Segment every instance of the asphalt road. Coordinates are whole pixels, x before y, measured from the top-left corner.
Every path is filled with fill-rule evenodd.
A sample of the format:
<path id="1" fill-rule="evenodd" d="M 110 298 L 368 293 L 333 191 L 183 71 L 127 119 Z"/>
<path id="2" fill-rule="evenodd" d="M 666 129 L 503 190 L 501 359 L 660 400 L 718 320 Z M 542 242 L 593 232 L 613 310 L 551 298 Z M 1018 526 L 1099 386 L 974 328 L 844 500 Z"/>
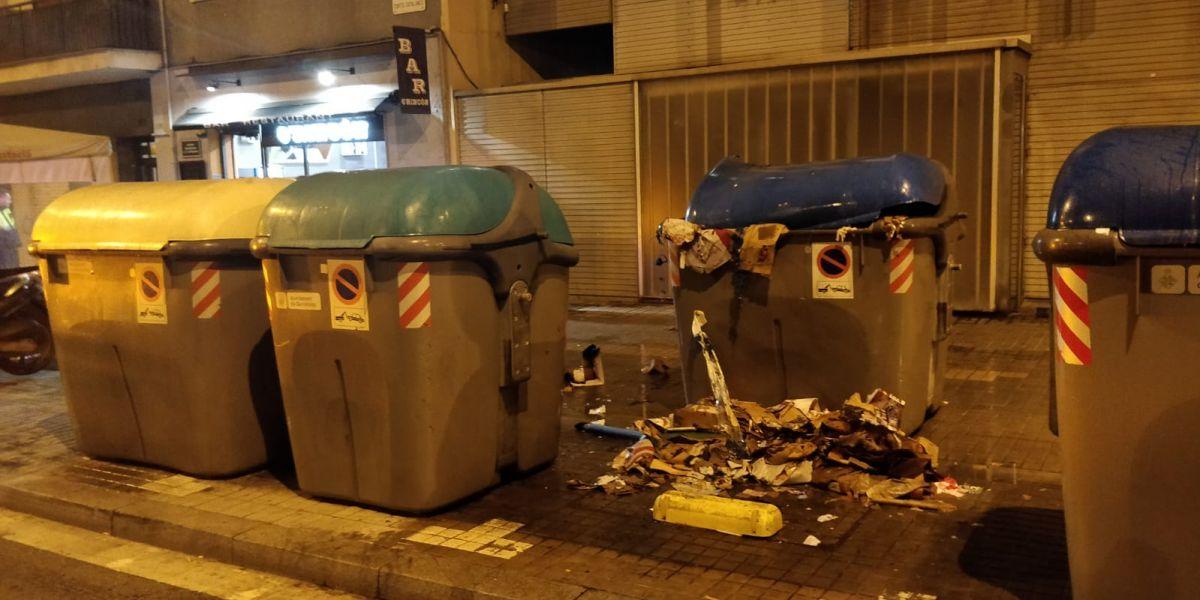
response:
<path id="1" fill-rule="evenodd" d="M 6 540 L 0 538 L 0 599 L 43 600 L 59 600 L 67 598 L 82 600 L 94 599 L 121 600 L 181 599 L 185 600 L 213 598 L 213 597 L 111 570 Z"/>

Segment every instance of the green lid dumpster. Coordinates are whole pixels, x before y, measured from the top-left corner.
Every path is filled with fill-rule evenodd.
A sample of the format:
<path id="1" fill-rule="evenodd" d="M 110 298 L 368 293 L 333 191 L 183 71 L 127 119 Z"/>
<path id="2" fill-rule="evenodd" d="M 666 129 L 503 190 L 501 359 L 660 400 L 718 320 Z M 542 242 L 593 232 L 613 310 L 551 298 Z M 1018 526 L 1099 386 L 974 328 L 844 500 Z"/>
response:
<path id="1" fill-rule="evenodd" d="M 75 190 L 53 201 L 38 218 L 32 233 L 31 252 L 39 258 L 65 394 L 80 449 L 90 456 L 159 465 L 200 477 L 228 476 L 264 465 L 277 449 L 287 452 L 286 433 L 270 337 L 261 266 L 248 249 L 263 207 L 291 180 L 242 180 L 98 185 Z"/>
<path id="2" fill-rule="evenodd" d="M 699 185 L 688 208 L 687 223 L 673 220 L 678 232 L 661 231 L 671 249 L 674 292 L 685 393 L 693 403 L 712 393 L 701 348 L 692 338 L 693 311 L 704 311 L 708 324 L 705 329 L 720 362 L 731 394 L 737 399 L 769 405 L 791 398 L 817 397 L 834 408 L 853 394 L 883 388 L 906 403 L 895 424 L 910 433 L 924 422 L 928 410 L 941 404 L 949 309 L 949 227 L 958 217 L 944 215 L 948 183 L 944 168 L 927 158 L 905 155 L 775 167 L 757 167 L 726 158 Z"/>
<path id="3" fill-rule="evenodd" d="M 569 269 L 579 259 L 559 206 L 524 173 L 516 169 L 448 166 L 318 175 L 300 180 L 276 196 L 263 214 L 254 250 L 263 262 L 290 437 L 300 488 L 312 494 L 411 512 L 431 511 L 499 483 L 502 472 L 524 472 L 552 462 L 557 455 Z"/>
<path id="4" fill-rule="evenodd" d="M 1103 599 L 1147 598 L 1166 599 L 1195 598 L 1200 585 L 1200 518 L 1195 508 L 1200 492 L 1200 389 L 1186 376 L 1195 370 L 1200 349 L 1200 147 L 1200 126 L 1116 128 L 1097 133 L 1075 149 L 1061 167 L 1050 197 L 1046 228 L 1035 237 L 1034 250 L 1047 265 L 1052 299 L 1053 386 L 1052 423 L 1056 416 L 1063 462 L 1063 496 L 1072 586 L 1075 597 Z"/>

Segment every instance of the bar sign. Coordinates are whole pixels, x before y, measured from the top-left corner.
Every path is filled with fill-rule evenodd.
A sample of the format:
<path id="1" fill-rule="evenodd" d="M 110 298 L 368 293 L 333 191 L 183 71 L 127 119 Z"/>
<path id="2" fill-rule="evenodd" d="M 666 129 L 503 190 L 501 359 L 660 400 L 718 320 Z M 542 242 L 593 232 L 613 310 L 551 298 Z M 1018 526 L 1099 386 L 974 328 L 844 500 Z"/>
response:
<path id="1" fill-rule="evenodd" d="M 431 105 L 429 95 L 428 67 L 425 31 L 420 28 L 393 26 L 393 33 L 399 82 L 398 98 L 401 112 L 409 114 L 431 114 Z"/>

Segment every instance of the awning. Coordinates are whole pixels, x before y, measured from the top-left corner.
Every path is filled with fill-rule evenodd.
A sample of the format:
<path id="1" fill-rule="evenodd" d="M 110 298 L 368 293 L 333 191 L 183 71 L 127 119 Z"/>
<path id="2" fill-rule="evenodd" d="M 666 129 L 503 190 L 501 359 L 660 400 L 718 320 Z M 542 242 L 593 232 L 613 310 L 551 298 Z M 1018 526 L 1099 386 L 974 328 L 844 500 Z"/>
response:
<path id="1" fill-rule="evenodd" d="M 110 140 L 106 137 L 61 131 L 4 124 L 0 124 L 0 162 L 21 162 L 38 160 L 108 156 L 113 152 Z"/>
<path id="2" fill-rule="evenodd" d="M 324 101 L 307 99 L 271 103 L 256 107 L 241 105 L 224 106 L 216 110 L 199 107 L 191 108 L 173 124 L 175 129 L 204 128 L 243 125 L 254 125 L 284 121 L 303 121 L 320 120 L 376 111 L 388 100 L 391 91 L 353 97 L 343 97 L 333 101 Z"/>
<path id="3" fill-rule="evenodd" d="M 0 124 L 0 183 L 8 184 L 21 183 L 76 182 L 110 181 L 113 177 L 112 146 L 108 137 L 4 124 Z"/>

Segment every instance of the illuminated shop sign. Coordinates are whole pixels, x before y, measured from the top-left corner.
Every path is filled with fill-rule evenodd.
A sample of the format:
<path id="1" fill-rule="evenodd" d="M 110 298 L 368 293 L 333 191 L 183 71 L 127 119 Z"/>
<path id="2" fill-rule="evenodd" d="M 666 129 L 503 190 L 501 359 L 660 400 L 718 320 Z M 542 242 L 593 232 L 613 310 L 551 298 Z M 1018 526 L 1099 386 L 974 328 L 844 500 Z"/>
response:
<path id="1" fill-rule="evenodd" d="M 377 115 L 363 115 L 337 118 L 321 121 L 299 122 L 267 124 L 263 126 L 263 146 L 283 146 L 351 142 L 382 141 L 382 123 Z"/>

